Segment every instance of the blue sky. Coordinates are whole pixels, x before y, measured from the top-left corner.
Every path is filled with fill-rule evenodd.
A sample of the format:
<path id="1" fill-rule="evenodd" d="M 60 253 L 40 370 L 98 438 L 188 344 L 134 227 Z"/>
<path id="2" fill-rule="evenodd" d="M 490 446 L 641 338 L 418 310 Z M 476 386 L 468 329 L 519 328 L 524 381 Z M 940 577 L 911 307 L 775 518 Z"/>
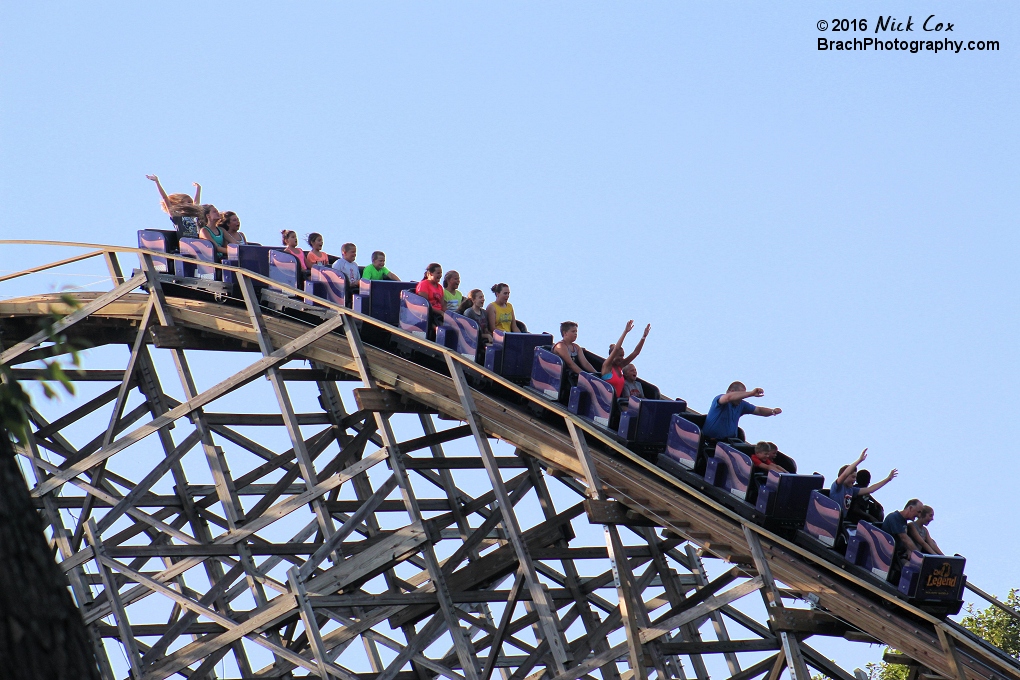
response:
<path id="1" fill-rule="evenodd" d="M 701 410 L 735 378 L 766 389 L 763 405 L 784 407 L 780 417 L 743 423 L 751 439 L 773 439 L 805 469 L 831 475 L 867 445 L 876 478 L 897 466 L 901 475 L 878 496 L 889 510 L 915 495 L 937 508 L 932 532 L 946 550 L 967 555 L 969 578 L 999 596 L 1013 586 L 1020 549 L 998 523 L 1011 492 L 1014 387 L 1017 383 L 1016 193 L 1018 8 L 1010 3 L 405 3 L 276 3 L 89 4 L 7 3 L 0 7 L 0 238 L 32 237 L 132 245 L 137 228 L 165 226 L 148 173 L 158 173 L 168 191 L 186 191 L 198 180 L 206 200 L 238 213 L 249 238 L 271 244 L 281 228 L 324 233 L 327 252 L 352 239 L 362 254 L 384 248 L 391 270 L 414 279 L 431 260 L 461 271 L 464 291 L 509 282 L 518 315 L 533 328 L 554 330 L 565 317 L 580 322 L 580 342 L 603 352 L 629 318 L 654 325 L 638 367 L 642 376 Z M 1001 41 L 997 53 L 818 52 L 817 38 L 856 37 L 817 31 L 818 19 L 867 18 L 870 30 L 880 13 L 920 22 L 931 13 L 955 24 L 953 39 Z M 56 257 L 47 252 L 7 246 L 0 257 L 0 269 Z"/>

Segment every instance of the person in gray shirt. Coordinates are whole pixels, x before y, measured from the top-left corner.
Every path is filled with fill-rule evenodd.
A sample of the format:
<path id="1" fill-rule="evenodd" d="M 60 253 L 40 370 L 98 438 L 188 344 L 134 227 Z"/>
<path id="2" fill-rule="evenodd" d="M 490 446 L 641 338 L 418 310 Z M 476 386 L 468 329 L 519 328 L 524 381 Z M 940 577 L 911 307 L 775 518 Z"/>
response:
<path id="1" fill-rule="evenodd" d="M 484 308 L 484 304 L 485 300 L 483 291 L 479 289 L 473 289 L 469 293 L 462 301 L 458 309 L 458 313 L 476 322 L 478 326 L 480 339 L 479 348 L 481 351 L 482 342 L 491 343 L 493 339 L 491 331 L 488 327 L 488 316 Z"/>
<path id="2" fill-rule="evenodd" d="M 357 249 L 355 244 L 349 242 L 344 244 L 341 249 L 341 256 L 336 260 L 332 266 L 333 269 L 344 274 L 348 285 L 348 292 L 351 292 L 360 287 L 361 272 L 359 266 L 355 261 L 357 253 Z"/>

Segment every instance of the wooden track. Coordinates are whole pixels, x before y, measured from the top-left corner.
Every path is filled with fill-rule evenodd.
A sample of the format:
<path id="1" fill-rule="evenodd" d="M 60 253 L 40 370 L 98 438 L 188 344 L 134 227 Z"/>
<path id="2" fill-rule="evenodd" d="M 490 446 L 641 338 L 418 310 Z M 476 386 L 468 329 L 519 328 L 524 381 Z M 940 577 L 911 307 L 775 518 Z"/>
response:
<path id="1" fill-rule="evenodd" d="M 394 329 L 387 329 L 409 346 L 416 346 L 448 361 L 448 368 L 436 363 L 431 369 L 396 353 L 366 344 L 359 358 L 339 316 L 333 332 L 325 333 L 291 353 L 284 359 L 306 359 L 332 379 L 359 380 L 373 389 L 364 398 L 399 395 L 401 408 L 428 410 L 444 418 L 475 423 L 485 434 L 510 443 L 525 460 L 529 457 L 585 494 L 621 502 L 633 513 L 668 531 L 677 545 L 683 540 L 698 546 L 702 554 L 728 561 L 737 568 L 742 579 L 767 578 L 755 556 L 762 553 L 773 576 L 786 587 L 785 595 L 808 599 L 845 626 L 859 631 L 857 639 L 879 641 L 896 649 L 926 668 L 948 678 L 1020 678 L 1020 666 L 1001 652 L 978 639 L 952 621 L 937 619 L 893 596 L 870 579 L 844 569 L 745 520 L 719 503 L 674 479 L 668 473 L 640 459 L 591 424 L 559 407 L 433 344 L 426 343 Z M 310 325 L 280 316 L 263 315 L 264 335 L 261 339 L 246 308 L 205 301 L 167 297 L 163 303 L 171 325 L 178 328 L 187 351 L 203 348 L 257 353 L 251 374 L 236 374 L 237 384 L 224 388 L 228 390 L 274 372 L 292 371 L 284 377 L 297 380 L 303 377 L 296 369 L 280 369 L 269 357 L 261 359 L 260 344 L 268 340 L 272 348 L 284 348 L 307 339 Z M 88 336 L 97 344 L 132 342 L 153 300 L 149 294 L 128 293 L 89 313 L 74 324 L 72 332 Z M 0 329 L 7 329 L 2 345 L 8 348 L 25 337 L 11 337 L 11 332 L 26 334 L 16 322 L 39 317 L 51 310 L 62 311 L 58 295 L 43 295 L 0 301 Z M 65 472 L 50 469 L 38 479 L 35 495 L 48 503 L 59 502 L 59 487 L 112 458 L 116 447 L 126 436 L 99 447 L 76 470 L 64 464 Z M 323 676 L 346 677 L 320 657 L 335 640 L 324 633 L 325 642 L 308 641 L 303 662 L 269 643 L 280 667 L 304 667 Z M 584 660 L 578 657 L 560 664 L 552 653 L 530 677 L 567 678 L 583 676 Z M 647 641 L 644 653 L 651 655 L 648 670 L 655 671 L 655 650 L 681 649 L 684 643 L 667 643 L 638 617 L 628 633 Z M 102 543 L 90 541 L 61 562 L 68 571 L 94 559 L 102 566 L 100 551 L 115 555 L 119 547 L 101 548 Z M 468 398 L 459 393 L 456 374 L 464 373 L 490 381 L 513 399 L 496 398 L 490 390 L 471 389 Z M 288 612 L 300 611 L 305 586 L 294 582 L 294 596 L 257 620 L 262 629 Z M 439 611 L 443 607 L 442 592 L 438 600 L 392 607 L 391 621 Z M 759 625 L 763 634 L 799 630 L 784 618 L 781 604 L 766 623 Z M 203 404 L 193 399 L 196 408 L 174 402 L 167 405 L 177 417 L 198 415 Z M 87 609 L 87 616 L 100 627 L 99 616 L 117 612 L 116 598 L 112 593 L 104 610 Z M 145 677 L 163 677 L 176 666 L 156 661 L 144 668 Z M 441 674 L 419 653 L 411 663 L 418 675 Z M 847 674 L 809 655 L 808 664 L 843 680 Z M 406 537 L 394 543 L 394 549 L 415 552 L 424 536 L 408 542 Z M 103 294 L 81 293 L 74 296 L 83 306 L 95 302 Z M 378 422 L 379 444 L 387 444 L 385 416 Z M 589 449 L 594 471 L 585 470 L 583 444 Z M 218 646 L 207 640 L 208 653 L 231 646 L 222 640 Z M 583 434 L 582 448 L 571 438 L 570 427 Z M 366 327 L 379 323 L 344 311 Z M 393 669 L 388 677 L 404 677 L 408 670 Z M 452 596 L 464 601 L 465 594 L 451 585 Z M 622 588 L 626 589 L 629 568 L 625 559 Z M 307 497 L 293 496 L 307 503 L 318 497 L 309 490 Z M 160 421 L 154 418 L 151 433 L 162 432 Z M 230 630 L 231 622 L 225 622 L 209 631 Z M 621 590 L 621 610 L 626 620 L 625 590 Z M 651 607 L 648 602 L 634 602 L 639 610 Z M 310 604 L 302 616 L 311 616 L 314 621 L 314 611 Z M 536 603 L 543 597 L 540 591 L 530 592 Z M 756 677 L 746 669 L 734 677 Z M 544 623 L 540 606 L 536 632 Z M 16 360 L 16 364 L 33 356 L 31 351 Z M 123 627 L 118 634 L 123 639 L 131 634 Z M 631 662 L 643 652 L 631 649 Z M 456 666 L 452 650 L 445 661 Z M 473 413 L 466 412 L 464 404 L 473 402 Z M 302 415 L 306 422 L 315 422 L 314 415 Z M 707 609 L 699 619 L 702 623 L 712 610 Z M 31 379 L 27 369 L 22 369 L 22 378 Z M 198 661 L 213 656 L 190 655 Z M 44 427 L 38 428 L 37 435 L 47 435 Z M 209 672 L 208 664 L 201 664 L 201 672 Z M 158 584 L 146 583 L 149 588 L 158 590 Z M 589 489 L 593 479 L 600 489 Z M 469 435 L 470 427 L 457 432 Z M 134 650 L 140 660 L 145 652 Z M 518 553 L 521 566 L 527 560 Z M 744 582 L 762 585 L 762 580 Z M 300 483 L 300 475 L 290 477 Z"/>

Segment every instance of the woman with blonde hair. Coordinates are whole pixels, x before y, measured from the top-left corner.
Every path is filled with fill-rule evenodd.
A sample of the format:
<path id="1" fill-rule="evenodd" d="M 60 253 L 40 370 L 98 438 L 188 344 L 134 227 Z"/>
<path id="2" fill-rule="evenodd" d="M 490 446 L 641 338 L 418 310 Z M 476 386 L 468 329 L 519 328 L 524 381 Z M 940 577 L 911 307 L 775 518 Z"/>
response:
<path id="1" fill-rule="evenodd" d="M 158 176 L 154 175 L 146 175 L 146 178 L 156 183 L 157 188 L 161 197 L 161 209 L 167 213 L 181 237 L 199 238 L 199 218 L 204 215 L 202 208 L 198 205 L 201 195 L 201 186 L 197 183 L 193 183 L 196 189 L 194 198 L 184 193 L 167 194 L 160 183 Z"/>

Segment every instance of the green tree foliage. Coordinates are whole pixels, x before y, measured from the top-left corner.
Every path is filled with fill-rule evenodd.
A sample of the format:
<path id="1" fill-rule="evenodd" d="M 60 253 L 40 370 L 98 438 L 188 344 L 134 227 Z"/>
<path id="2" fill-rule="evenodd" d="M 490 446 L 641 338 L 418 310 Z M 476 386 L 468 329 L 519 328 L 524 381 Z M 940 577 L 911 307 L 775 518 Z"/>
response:
<path id="1" fill-rule="evenodd" d="M 1020 617 L 1020 590 L 1012 589 L 1003 603 L 1018 614 L 1014 616 L 992 603 L 985 609 L 978 610 L 972 603 L 966 606 L 967 615 L 961 620 L 961 625 L 976 635 L 1002 650 L 1015 659 L 1020 659 Z M 868 663 L 865 668 L 870 680 L 906 680 L 909 670 L 907 666 L 898 664 L 890 664 L 883 661 L 878 663 Z M 886 652 L 896 651 L 887 647 Z"/>
<path id="2" fill-rule="evenodd" d="M 46 331 L 46 341 L 51 344 L 45 347 L 41 360 L 43 377 L 41 384 L 46 398 L 58 397 L 58 393 L 50 383 L 56 383 L 73 396 L 74 385 L 58 357 L 68 355 L 66 363 L 76 369 L 80 364 L 79 352 L 87 346 L 79 340 L 73 340 L 64 332 L 54 331 L 55 325 L 64 316 L 55 312 L 51 312 L 40 320 L 40 329 Z M 27 436 L 29 423 L 27 409 L 31 402 L 30 397 L 13 377 L 11 366 L 0 365 L 0 426 L 10 432 L 19 443 L 24 444 Z M 73 311 L 80 307 L 80 303 L 70 295 L 64 294 L 61 299 L 65 306 Z"/>
<path id="3" fill-rule="evenodd" d="M 878 663 L 869 663 L 864 667 L 870 680 L 905 680 L 908 676 L 909 670 L 908 666 L 897 664 L 892 664 L 882 661 Z M 887 652 L 894 651 L 889 648 L 885 648 Z"/>
<path id="4" fill-rule="evenodd" d="M 994 645 L 1015 659 L 1020 659 L 1020 621 L 1017 617 L 1020 613 L 1020 597 L 1017 589 L 1012 589 L 1003 603 L 1017 614 L 1013 615 L 993 604 L 982 610 L 977 610 L 972 604 L 966 607 L 967 615 L 962 619 L 961 624 L 970 631 Z"/>

